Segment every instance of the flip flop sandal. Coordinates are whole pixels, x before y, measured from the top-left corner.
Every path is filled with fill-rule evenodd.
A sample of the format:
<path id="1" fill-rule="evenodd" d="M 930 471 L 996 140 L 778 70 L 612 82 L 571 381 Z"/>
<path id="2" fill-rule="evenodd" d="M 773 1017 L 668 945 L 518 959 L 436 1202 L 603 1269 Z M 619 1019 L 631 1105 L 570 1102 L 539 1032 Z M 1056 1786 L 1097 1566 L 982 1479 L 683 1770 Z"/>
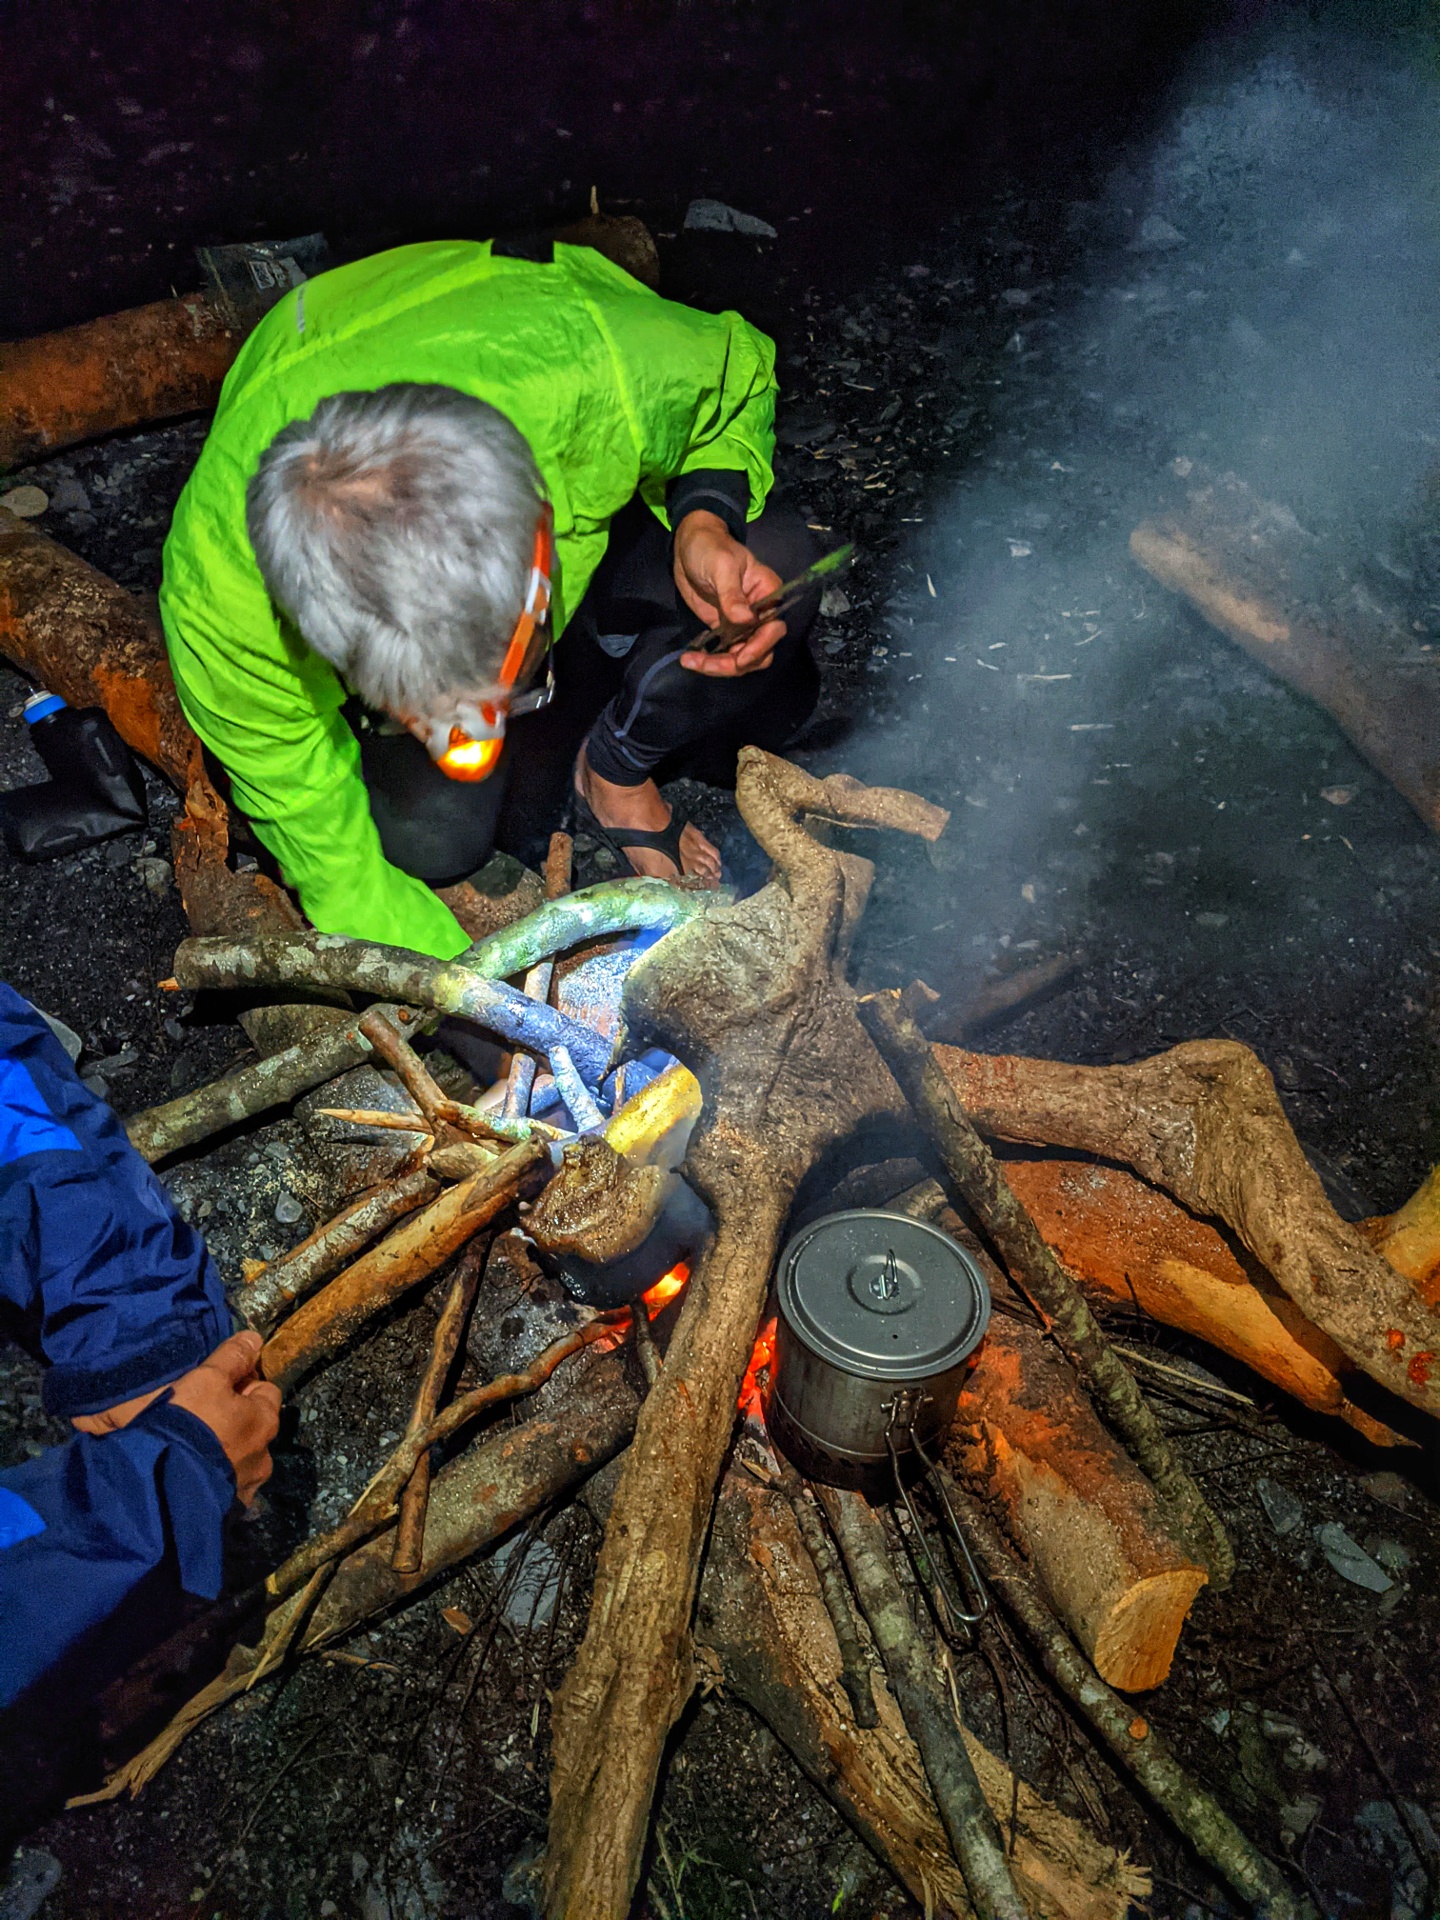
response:
<path id="1" fill-rule="evenodd" d="M 600 822 L 582 794 L 572 789 L 571 804 L 573 825 L 577 831 L 604 844 L 638 877 L 645 877 L 628 861 L 628 849 L 654 850 L 660 853 L 674 864 L 678 878 L 685 878 L 680 849 L 680 838 L 689 819 L 678 806 L 672 806 L 671 819 L 665 828 L 657 831 L 606 825 Z"/>

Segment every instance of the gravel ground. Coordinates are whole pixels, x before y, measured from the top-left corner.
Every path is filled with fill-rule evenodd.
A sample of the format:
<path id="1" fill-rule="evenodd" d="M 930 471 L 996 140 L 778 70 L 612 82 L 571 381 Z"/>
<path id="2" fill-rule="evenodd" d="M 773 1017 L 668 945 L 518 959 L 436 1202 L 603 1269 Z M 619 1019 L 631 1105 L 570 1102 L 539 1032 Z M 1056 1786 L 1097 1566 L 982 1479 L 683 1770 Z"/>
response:
<path id="1" fill-rule="evenodd" d="M 781 351 L 780 488 L 826 537 L 859 547 L 814 636 L 825 691 L 797 752 L 808 764 L 919 787 L 954 813 L 935 849 L 887 842 L 856 965 L 867 984 L 925 978 L 958 1010 L 979 981 L 1057 954 L 1078 957 L 1061 988 L 985 1036 L 985 1045 L 1082 1061 L 1132 1060 L 1185 1038 L 1227 1034 L 1256 1048 L 1343 1215 L 1397 1206 L 1440 1155 L 1435 1087 L 1440 845 L 1322 714 L 1273 681 L 1135 570 L 1125 548 L 1134 521 L 1184 493 L 1176 459 L 1233 464 L 1274 489 L 1284 466 L 1249 464 L 1245 422 L 1275 374 L 1234 353 L 1204 404 L 1184 375 L 1197 348 L 1266 308 L 1285 234 L 1134 253 L 1162 169 L 1097 140 L 1077 163 L 1021 153 L 989 177 L 939 182 L 917 136 L 847 228 L 831 192 L 821 245 L 798 210 L 840 166 L 884 174 L 888 76 L 852 73 L 840 88 L 851 142 L 796 160 L 804 135 L 831 140 L 816 93 L 784 150 L 794 205 L 779 209 L 750 162 L 726 194 L 777 221 L 776 243 L 684 234 L 661 242 L 667 292 L 742 307 L 776 332 Z M 464 1570 L 404 1613 L 200 1729 L 139 1801 L 45 1819 L 26 1838 L 64 1868 L 43 1915 L 501 1916 L 505 1866 L 543 1831 L 548 1701 L 582 1626 L 595 1524 L 576 1506 L 538 1532 L 529 1561 L 569 1568 L 554 1620 L 533 1625 L 492 1560 Z M 1297 1861 L 1327 1916 L 1417 1913 L 1391 1791 L 1438 1819 L 1432 1700 L 1440 1645 L 1440 1552 L 1428 1451 L 1385 1456 L 1286 1407 L 1244 1408 L 1206 1393 L 1205 1379 L 1163 1409 L 1234 1535 L 1240 1570 L 1226 1595 L 1201 1594 L 1170 1680 L 1143 1711 L 1271 1852 Z M 157 992 L 184 924 L 166 873 L 168 798 L 154 787 L 150 831 L 48 867 L 0 862 L 5 976 L 83 1037 L 82 1065 L 125 1112 L 202 1082 L 245 1054 L 227 1009 Z M 912 1913 L 765 1732 L 733 1703 L 711 1695 L 682 1723 L 667 1773 L 649 1873 L 648 1912 L 697 1920 Z M 235 1529 L 236 1588 L 354 1497 L 402 1426 L 432 1321 L 421 1303 L 296 1396 L 260 1519 Z M 205 431 L 194 421 L 68 453 L 15 476 L 51 494 L 47 528 L 137 592 L 154 590 L 167 515 Z M 1157 1917 L 1229 1910 L 1048 1699 L 1011 1676 L 1010 1738 L 1024 1776 L 1155 1868 Z M 301 1135 L 288 1119 L 186 1161 L 165 1178 L 210 1239 L 226 1277 L 308 1231 Z M 1348 514 L 1301 474 L 1287 496 L 1346 569 L 1430 646 L 1440 586 L 1423 514 L 1370 493 Z M 42 241 L 51 305 L 27 293 L 29 327 L 155 292 L 138 238 L 154 229 L 124 200 L 124 261 L 81 247 L 79 197 Z M 0 1348 L 0 1463 L 55 1441 L 29 1360 Z M 1333 1520 L 1394 1571 L 1384 1596 L 1341 1580 L 1314 1537 Z M 0 675 L 0 786 L 40 777 L 17 716 L 24 683 Z M 728 795 L 691 788 L 685 796 L 742 876 L 758 865 Z M 681 159 L 655 157 L 629 184 L 662 233 L 677 233 Z M 1000 1745 L 1003 1729 L 990 1666 L 977 1656 L 959 1674 L 978 1728 Z M 217 1650 L 198 1636 L 190 1665 L 155 1682 L 158 1718 L 212 1669 Z M 1131 1334 L 1247 1395 L 1255 1383 L 1172 1336 Z M 176 193 L 224 213 L 224 182 L 176 158 Z M 393 232 L 349 219 L 364 246 L 429 230 L 397 190 Z M 565 199 L 552 161 L 531 153 L 527 213 Z M 78 137 L 51 128 L 26 162 L 48 181 Z M 1279 1533 L 1256 1491 L 1262 1478 L 1288 1489 L 1302 1518 Z M 760 54 L 728 13 L 717 30 L 752 74 Z M 113 1701 L 101 1752 L 136 1738 Z M 95 1774 L 83 1741 L 65 1754 L 71 1784 Z M 917 98 L 938 100 L 950 70 L 935 62 Z M 609 133 L 575 115 L 581 139 L 601 153 Z M 290 229 L 319 224 L 293 197 Z"/>

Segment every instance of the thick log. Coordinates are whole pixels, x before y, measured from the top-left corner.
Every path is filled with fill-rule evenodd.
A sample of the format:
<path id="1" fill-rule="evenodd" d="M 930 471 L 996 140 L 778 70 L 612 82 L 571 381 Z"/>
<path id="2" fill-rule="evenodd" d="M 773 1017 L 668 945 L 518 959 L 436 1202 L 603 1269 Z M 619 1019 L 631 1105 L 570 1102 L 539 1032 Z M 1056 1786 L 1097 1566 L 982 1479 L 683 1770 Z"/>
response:
<path id="1" fill-rule="evenodd" d="M 1440 1411 L 1440 1317 L 1354 1227 L 1338 1219 L 1289 1125 L 1268 1072 L 1250 1049 L 1229 1040 L 1188 1042 L 1143 1062 L 1100 1068 L 936 1047 L 936 1057 L 962 1103 L 983 1131 L 1019 1143 L 1062 1147 L 1121 1162 L 1173 1194 L 1191 1213 L 1220 1219 L 1270 1274 L 1305 1317 L 1327 1333 L 1350 1361 L 1396 1395 L 1432 1414 Z"/>
<path id="2" fill-rule="evenodd" d="M 979 1361 L 966 1380 L 947 1457 L 1003 1520 L 1069 1631 L 1109 1684 L 1130 1692 L 1156 1687 L 1168 1676 L 1179 1635 L 1207 1571 L 1175 1541 L 1152 1485 L 1099 1421 L 1071 1366 L 1036 1327 L 1009 1316 L 994 1317 Z"/>
<path id="3" fill-rule="evenodd" d="M 875 1682 L 876 1726 L 857 1726 L 843 1684 L 842 1656 L 811 1564 L 786 1501 L 732 1471 L 724 1482 L 699 1600 L 696 1634 L 704 1666 L 763 1719 L 850 1826 L 925 1910 L 968 1918 L 973 1911 L 940 1821 L 920 1757 L 883 1678 Z M 966 1729 L 965 1746 L 989 1806 L 1003 1824 L 1017 1811 L 1010 1869 L 1034 1920 L 1121 1920 L 1149 1890 L 1148 1875 L 1045 1801 L 1022 1781 L 1016 1784 L 1007 1767 Z"/>
<path id="4" fill-rule="evenodd" d="M 180 710 L 159 621 L 140 600 L 29 523 L 0 510 L 0 652 L 73 707 L 102 706 L 125 742 L 183 793 L 201 771 L 200 744 Z"/>
<path id="5" fill-rule="evenodd" d="M 361 1328 L 413 1286 L 429 1276 L 515 1197 L 524 1182 L 548 1157 L 547 1149 L 536 1143 L 526 1143 L 510 1149 L 487 1170 L 448 1189 L 420 1213 L 411 1217 L 297 1310 L 267 1342 L 260 1355 L 260 1372 L 287 1392 L 308 1370 L 341 1350 Z"/>
<path id="6" fill-rule="evenodd" d="M 1002 1173 L 1059 1257 L 1091 1295 L 1141 1312 L 1158 1322 L 1204 1340 L 1312 1410 L 1344 1419 L 1377 1445 L 1396 1445 L 1400 1437 L 1349 1399 L 1343 1380 L 1355 1370 L 1332 1339 L 1309 1321 L 1258 1264 L 1248 1270 L 1216 1227 L 1189 1214 L 1165 1193 L 1119 1167 L 1056 1159 L 1000 1162 Z"/>
<path id="7" fill-rule="evenodd" d="M 621 1477 L 601 1550 L 585 1641 L 556 1700 L 550 1836 L 544 1866 L 545 1910 L 550 1920 L 622 1920 L 631 1907 L 664 1740 L 695 1682 L 689 1637 L 700 1555 L 741 1383 L 789 1201 L 818 1152 L 872 1114 L 896 1110 L 895 1090 L 856 1019 L 844 961 L 874 872 L 869 863 L 820 846 L 800 824 L 805 813 L 938 835 L 947 816 L 915 797 L 842 779 L 819 780 L 749 747 L 740 754 L 737 800 L 751 832 L 776 863 L 778 876 L 744 903 L 719 906 L 677 928 L 640 958 L 627 978 L 624 1016 L 638 1044 L 661 1044 L 699 1072 L 706 1098 L 685 1168 L 716 1216 L 716 1236 L 688 1286 L 663 1370 L 647 1399 Z M 572 896 L 543 910 L 561 917 L 585 896 Z"/>
<path id="8" fill-rule="evenodd" d="M 1223 1527 L 1184 1466 L 1126 1366 L 1115 1353 L 1085 1299 L 1000 1174 L 998 1163 L 980 1138 L 964 1101 L 941 1067 L 940 1050 L 931 1048 L 899 997 L 875 993 L 861 1003 L 862 1017 L 919 1119 L 937 1145 L 948 1174 L 1003 1259 L 1013 1281 L 1037 1307 L 1107 1419 L 1168 1504 L 1174 1520 L 1219 1587 L 1233 1574 L 1234 1554 Z"/>
<path id="9" fill-rule="evenodd" d="M 54 450 L 109 433 L 214 407 L 225 376 L 245 337 L 245 330 L 230 326 L 208 294 L 200 293 L 147 305 L 0 347 L 0 469 L 20 465 Z"/>
<path id="10" fill-rule="evenodd" d="M 996 1816 L 985 1798 L 933 1657 L 924 1645 L 891 1560 L 883 1523 L 860 1493 L 820 1487 L 820 1497 L 907 1726 L 920 1753 L 936 1804 L 979 1920 L 1029 1920 L 1010 1873 Z"/>
<path id="11" fill-rule="evenodd" d="M 1188 1775 L 1171 1754 L 1162 1738 L 1098 1677 L 1059 1625 L 1035 1582 L 1011 1553 L 985 1509 L 955 1482 L 948 1486 L 986 1581 L 1029 1640 L 1051 1680 L 1099 1736 L 1113 1757 L 1126 1769 L 1200 1856 L 1263 1920 L 1303 1920 L 1314 1911 L 1293 1895 L 1280 1872 L 1235 1824 L 1210 1794 Z"/>
<path id="12" fill-rule="evenodd" d="M 1351 588 L 1342 607 L 1316 608 L 1318 544 L 1285 508 L 1266 502 L 1231 474 L 1191 492 L 1185 512 L 1145 522 L 1130 537 L 1131 554 L 1162 584 L 1188 598 L 1203 616 L 1262 665 L 1330 712 L 1360 752 L 1393 784 L 1431 828 L 1440 828 L 1440 683 L 1432 655 L 1421 653 L 1407 633 Z"/>

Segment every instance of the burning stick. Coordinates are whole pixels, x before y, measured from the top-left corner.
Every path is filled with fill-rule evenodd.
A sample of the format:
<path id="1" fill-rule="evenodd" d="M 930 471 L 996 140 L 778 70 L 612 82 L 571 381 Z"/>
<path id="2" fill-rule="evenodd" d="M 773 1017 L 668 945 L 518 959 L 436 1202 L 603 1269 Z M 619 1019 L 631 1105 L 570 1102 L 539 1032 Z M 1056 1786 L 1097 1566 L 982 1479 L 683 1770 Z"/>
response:
<path id="1" fill-rule="evenodd" d="M 1245 1902 L 1272 1920 L 1301 1920 L 1306 1909 L 1295 1899 L 1281 1875 L 1247 1838 L 1212 1797 L 1183 1771 L 1157 1734 L 1102 1682 L 1058 1625 L 1031 1578 L 1012 1555 L 982 1505 L 946 1476 L 946 1490 L 955 1504 L 986 1579 L 1030 1641 L 1050 1678 L 1195 1850 Z"/>
<path id="2" fill-rule="evenodd" d="M 891 1562 L 883 1525 L 859 1493 L 823 1488 L 817 1490 L 909 1729 L 919 1749 L 944 1824 L 980 1920 L 1028 1920 L 1028 1911 L 1014 1887 L 997 1821 L 984 1798 L 932 1658 L 922 1644 Z"/>
<path id="3" fill-rule="evenodd" d="M 439 1183 L 422 1169 L 410 1172 L 355 1201 L 280 1258 L 262 1267 L 241 1298 L 247 1324 L 264 1332 L 293 1305 L 348 1262 L 394 1223 L 440 1195 Z"/>
<path id="4" fill-rule="evenodd" d="M 1114 1352 L 1088 1304 L 1006 1182 L 920 1030 L 897 997 L 876 994 L 860 1002 L 861 1017 L 942 1157 L 950 1175 L 999 1251 L 1015 1282 L 1036 1304 L 1113 1427 L 1172 1508 L 1183 1531 L 1218 1586 L 1226 1585 L 1234 1570 L 1234 1554 L 1223 1528 L 1181 1462 L 1125 1365 Z"/>
<path id="5" fill-rule="evenodd" d="M 407 1438 L 425 1431 L 434 1421 L 441 1393 L 459 1346 L 483 1271 L 488 1246 L 473 1241 L 460 1257 L 452 1287 L 435 1329 L 429 1364 L 419 1386 L 407 1430 Z M 392 1564 L 397 1573 L 415 1573 L 422 1564 L 426 1514 L 429 1500 L 431 1454 L 428 1449 L 420 1455 L 402 1495 Z"/>
<path id="6" fill-rule="evenodd" d="M 261 1351 L 260 1371 L 286 1391 L 309 1369 L 342 1349 L 369 1320 L 437 1268 L 514 1198 L 527 1177 L 542 1164 L 548 1166 L 548 1150 L 537 1142 L 511 1148 L 491 1169 L 453 1186 L 361 1258 L 291 1316 Z"/>

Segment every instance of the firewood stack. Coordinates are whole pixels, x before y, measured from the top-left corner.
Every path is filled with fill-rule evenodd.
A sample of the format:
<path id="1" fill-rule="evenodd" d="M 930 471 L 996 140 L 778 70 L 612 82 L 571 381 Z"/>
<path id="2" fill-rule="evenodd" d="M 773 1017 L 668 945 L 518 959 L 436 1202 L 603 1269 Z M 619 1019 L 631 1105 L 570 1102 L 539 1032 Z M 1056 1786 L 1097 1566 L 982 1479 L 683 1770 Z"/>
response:
<path id="1" fill-rule="evenodd" d="M 1282 1393 L 1383 1445 L 1406 1446 L 1440 1405 L 1440 1210 L 1434 1180 L 1391 1220 L 1348 1226 L 1333 1213 L 1257 1058 L 1233 1042 L 1199 1041 L 1131 1066 L 1083 1068 L 928 1045 L 923 990 L 857 1000 L 846 965 L 874 872 L 850 830 L 941 834 L 946 816 L 914 795 L 812 776 L 754 749 L 742 754 L 736 799 L 774 877 L 743 902 L 644 880 L 568 893 L 568 850 L 558 837 L 546 875 L 501 904 L 473 901 L 475 944 L 454 962 L 307 933 L 281 890 L 226 863 L 230 823 L 175 704 L 153 623 L 110 584 L 19 523 L 0 532 L 0 645 L 76 703 L 106 705 L 122 734 L 188 796 L 176 864 L 195 935 L 176 954 L 175 983 L 289 999 L 242 1016 L 261 1059 L 218 1083 L 129 1120 L 130 1137 L 155 1162 L 298 1101 L 334 1188 L 334 1216 L 285 1256 L 248 1267 L 239 1310 L 266 1335 L 263 1370 L 287 1388 L 346 1359 L 390 1304 L 430 1286 L 442 1304 L 406 1434 L 347 1517 L 271 1573 L 264 1632 L 102 1791 L 139 1791 L 194 1725 L 286 1664 L 339 1641 L 618 1464 L 592 1497 L 608 1512 L 585 1640 L 555 1703 L 551 1825 L 544 1857 L 509 1883 L 549 1920 L 623 1920 L 637 1884 L 666 1737 L 697 1683 L 743 1698 L 910 1893 L 932 1912 L 1120 1918 L 1147 1876 L 1013 1777 L 967 1728 L 938 1625 L 914 1590 L 878 1498 L 802 1481 L 766 1436 L 763 1326 L 790 1207 L 806 1175 L 875 1120 L 906 1123 L 944 1179 L 884 1197 L 895 1210 L 942 1225 L 985 1268 L 996 1316 L 962 1393 L 941 1477 L 994 1603 L 1074 1713 L 1236 1898 L 1275 1917 L 1305 1911 L 1284 1877 L 1169 1754 L 1128 1695 L 1163 1685 L 1196 1593 L 1231 1574 L 1230 1542 L 1156 1420 L 1147 1393 L 1178 1391 L 1165 1368 L 1111 1340 L 1116 1313 L 1175 1327 L 1252 1370 L 1256 1400 Z M 415 1045 L 440 1016 L 471 1022 L 510 1051 L 496 1086 L 467 1101 L 442 1090 Z M 530 1317 L 516 1338 L 486 1323 L 487 1275 L 520 1262 Z M 447 1400 L 460 1346 L 489 1355 L 490 1379 Z M 639 1057 L 658 1047 L 674 1062 L 657 1076 Z"/>

